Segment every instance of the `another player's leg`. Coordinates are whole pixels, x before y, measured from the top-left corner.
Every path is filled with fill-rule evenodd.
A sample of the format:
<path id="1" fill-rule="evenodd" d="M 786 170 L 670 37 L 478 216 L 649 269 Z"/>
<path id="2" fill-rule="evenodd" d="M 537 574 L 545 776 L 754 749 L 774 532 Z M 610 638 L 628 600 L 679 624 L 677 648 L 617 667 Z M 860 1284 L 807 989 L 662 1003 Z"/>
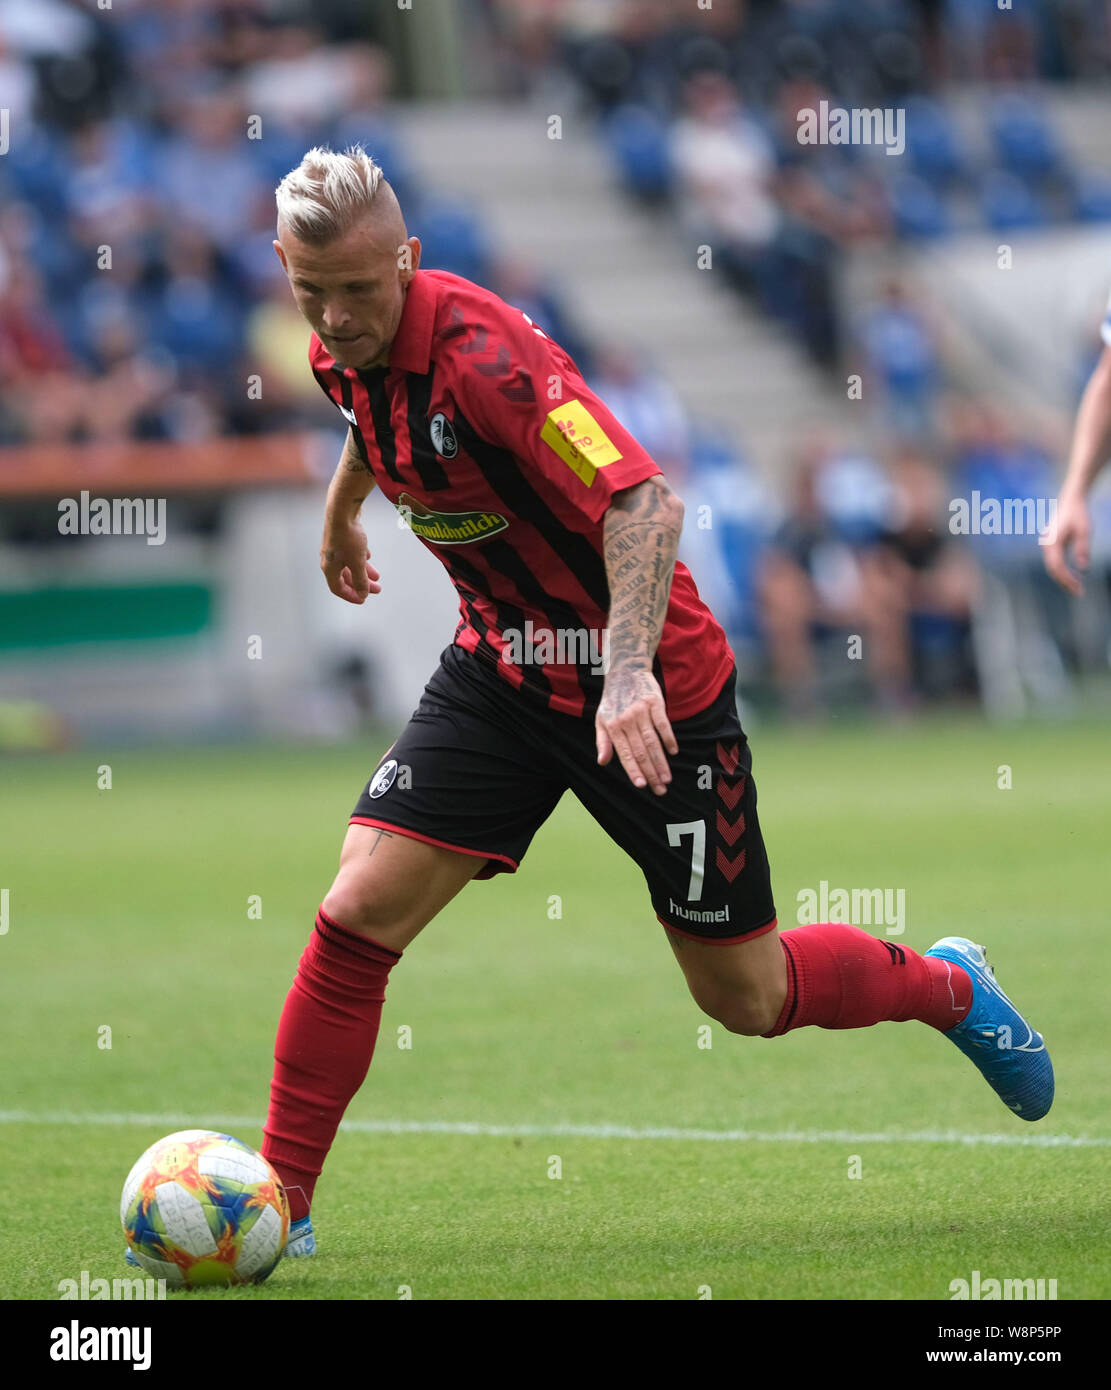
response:
<path id="1" fill-rule="evenodd" d="M 277 1171 L 289 1196 L 292 1222 L 288 1254 L 310 1254 L 315 1247 L 308 1213 L 316 1183 L 344 1112 L 365 1078 L 375 1049 L 388 975 L 406 947 L 485 864 L 483 858 L 442 848 L 388 830 L 356 824 L 348 827 L 337 878 L 321 906 L 280 1019 L 275 1046 L 275 1064 L 262 1153 Z"/>

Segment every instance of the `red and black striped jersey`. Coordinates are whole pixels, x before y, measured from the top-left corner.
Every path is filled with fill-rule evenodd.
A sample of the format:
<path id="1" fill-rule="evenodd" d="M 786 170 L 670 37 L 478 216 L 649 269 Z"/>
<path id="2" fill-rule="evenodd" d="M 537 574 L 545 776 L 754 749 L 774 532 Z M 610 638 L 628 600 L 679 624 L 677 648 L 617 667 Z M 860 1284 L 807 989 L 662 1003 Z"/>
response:
<path id="1" fill-rule="evenodd" d="M 341 411 L 380 491 L 400 510 L 407 525 L 447 569 L 461 601 L 455 643 L 489 661 L 501 677 L 565 714 L 594 715 L 602 690 L 609 598 L 603 547 L 604 515 L 615 494 L 662 471 L 587 385 L 570 356 L 525 315 L 493 293 L 449 272 L 418 269 L 409 286 L 387 367 L 360 369 L 339 366 L 314 332 L 309 359 L 320 386 Z M 686 566 L 678 563 L 654 668 L 672 721 L 689 717 L 713 702 L 734 662 L 723 631 L 699 596 Z"/>

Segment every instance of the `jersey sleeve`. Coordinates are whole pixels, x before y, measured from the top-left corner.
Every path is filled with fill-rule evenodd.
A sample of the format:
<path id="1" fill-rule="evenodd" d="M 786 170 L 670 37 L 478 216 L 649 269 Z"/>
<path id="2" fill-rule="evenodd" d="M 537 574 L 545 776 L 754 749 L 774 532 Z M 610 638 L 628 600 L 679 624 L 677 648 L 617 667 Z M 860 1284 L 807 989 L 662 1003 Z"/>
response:
<path id="1" fill-rule="evenodd" d="M 518 310 L 509 305 L 505 314 L 499 314 L 496 329 L 480 327 L 474 339 L 457 352 L 453 385 L 459 405 L 473 428 L 490 444 L 508 450 L 520 460 L 526 475 L 538 475 L 568 500 L 586 519 L 596 523 L 603 517 L 615 493 L 661 473 L 660 467 L 589 387 L 568 353 Z M 486 335 L 482 350 L 474 350 L 480 335 Z"/>
<path id="2" fill-rule="evenodd" d="M 313 375 L 325 396 L 340 412 L 347 423 L 349 436 L 353 441 L 364 465 L 370 470 L 371 465 L 366 443 L 353 408 L 343 405 L 342 394 L 335 384 L 337 380 L 334 364 L 314 332 L 310 339 L 308 354 L 310 365 Z M 331 371 L 324 366 L 325 360 L 332 364 Z"/>

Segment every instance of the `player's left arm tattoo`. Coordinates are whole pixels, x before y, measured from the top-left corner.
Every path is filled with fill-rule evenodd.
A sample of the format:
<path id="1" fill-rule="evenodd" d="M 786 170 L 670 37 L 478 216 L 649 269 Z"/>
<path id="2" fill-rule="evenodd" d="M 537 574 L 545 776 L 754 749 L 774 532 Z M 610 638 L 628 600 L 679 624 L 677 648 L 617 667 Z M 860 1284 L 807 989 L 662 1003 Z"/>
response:
<path id="1" fill-rule="evenodd" d="M 604 525 L 605 566 L 610 592 L 609 631 L 609 670 L 612 675 L 639 670 L 650 671 L 661 636 L 666 615 L 684 511 L 683 504 L 659 474 L 641 483 L 617 494 L 606 513 Z"/>

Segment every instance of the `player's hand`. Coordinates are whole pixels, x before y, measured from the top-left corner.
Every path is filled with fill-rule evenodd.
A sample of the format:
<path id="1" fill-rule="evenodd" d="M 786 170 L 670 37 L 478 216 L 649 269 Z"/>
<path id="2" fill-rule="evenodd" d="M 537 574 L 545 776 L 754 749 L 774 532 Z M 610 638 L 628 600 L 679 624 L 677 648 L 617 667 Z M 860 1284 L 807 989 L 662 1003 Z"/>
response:
<path id="1" fill-rule="evenodd" d="M 1055 531 L 1050 542 L 1044 546 L 1044 561 L 1048 572 L 1054 580 L 1073 595 L 1080 596 L 1084 593 L 1082 580 L 1068 565 L 1069 547 L 1072 547 L 1072 561 L 1078 570 L 1086 570 L 1090 559 L 1091 521 L 1085 497 L 1078 493 L 1062 493 L 1057 502 Z"/>
<path id="2" fill-rule="evenodd" d="M 650 671 L 642 667 L 620 667 L 607 673 L 602 698 L 595 720 L 598 764 L 603 766 L 609 763 L 615 750 L 624 769 L 635 786 L 642 789 L 649 784 L 656 795 L 664 795 L 672 778 L 665 751 L 673 755 L 678 752 L 678 744 L 667 716 L 665 702 L 658 683 Z"/>
<path id="3" fill-rule="evenodd" d="M 320 564 L 329 588 L 333 593 L 351 603 L 362 604 L 370 594 L 381 593 L 380 575 L 370 562 L 366 533 L 356 522 L 343 527 L 326 529 L 321 551 Z"/>

